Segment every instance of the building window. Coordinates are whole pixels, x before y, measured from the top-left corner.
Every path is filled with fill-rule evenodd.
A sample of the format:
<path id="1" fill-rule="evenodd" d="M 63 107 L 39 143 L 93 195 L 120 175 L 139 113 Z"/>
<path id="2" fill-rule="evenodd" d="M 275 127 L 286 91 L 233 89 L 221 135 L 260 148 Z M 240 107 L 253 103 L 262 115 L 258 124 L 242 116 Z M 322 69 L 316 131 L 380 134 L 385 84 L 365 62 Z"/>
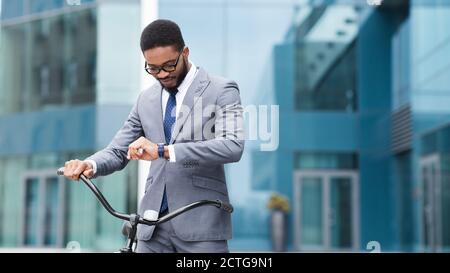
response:
<path id="1" fill-rule="evenodd" d="M 316 169 L 351 170 L 358 169 L 358 159 L 357 154 L 353 153 L 345 153 L 319 152 L 297 152 L 294 156 L 294 169 L 302 170 L 305 169 Z"/>
<path id="2" fill-rule="evenodd" d="M 41 171 L 37 172 L 31 172 L 25 175 L 24 184 L 24 204 L 25 214 L 24 212 L 22 241 L 23 245 L 41 247 L 59 247 L 63 246 L 64 235 L 65 211 L 65 192 L 64 179 L 56 176 L 55 171 Z"/>
<path id="3" fill-rule="evenodd" d="M 300 152 L 295 154 L 294 191 L 294 211 L 296 248 L 300 250 L 342 251 L 357 250 L 359 242 L 358 214 L 359 208 L 358 198 L 359 184 L 357 157 L 355 153 Z"/>
<path id="4" fill-rule="evenodd" d="M 410 31 L 411 33 L 409 18 L 402 23 L 392 39 L 392 75 L 393 93 L 392 91 L 393 107 L 394 111 L 411 102 L 411 97 L 410 84 L 411 80 L 410 73 L 411 68 L 410 57 L 411 53 L 410 44 Z"/>
<path id="5" fill-rule="evenodd" d="M 361 16 L 360 11 L 351 5 L 330 5 L 313 8 L 310 14 L 298 28 L 295 39 L 295 93 L 294 98 L 296 111 L 325 111 L 353 113 L 357 111 L 357 54 L 358 34 Z"/>
<path id="6" fill-rule="evenodd" d="M 355 112 L 357 109 L 356 53 L 355 50 L 355 42 L 348 49 L 344 51 L 338 56 L 333 56 L 334 60 L 329 62 L 329 67 L 323 67 L 325 62 L 318 60 L 325 57 L 325 53 L 319 51 L 315 54 L 320 58 L 314 63 L 304 63 L 305 57 L 305 53 L 309 55 L 312 47 L 317 48 L 321 46 L 311 45 L 300 47 L 298 55 L 297 69 L 296 96 L 296 109 L 299 111 L 326 111 Z"/>
<path id="7" fill-rule="evenodd" d="M 45 98 L 49 97 L 50 93 L 50 72 L 48 67 L 46 66 L 42 66 L 40 70 L 40 93 L 41 97 Z"/>
<path id="8" fill-rule="evenodd" d="M 74 94 L 76 91 L 78 87 L 78 64 L 75 62 L 71 62 L 67 67 L 66 77 L 67 87 L 69 91 L 70 94 Z"/>
<path id="9" fill-rule="evenodd" d="M 8 100 L 6 109 L 1 108 L 5 113 L 36 111 L 68 105 L 89 104 L 95 102 L 96 70 L 97 33 L 95 17 L 97 13 L 95 8 L 68 13 L 57 13 L 34 20 L 11 24 L 1 27 L 6 46 L 2 50 L 0 58 L 8 69 L 2 72 L 4 81 L 0 83 L 0 90 L 5 91 L 4 97 Z M 23 99 L 15 98 L 19 96 Z"/>
<path id="10" fill-rule="evenodd" d="M 27 245 L 34 246 L 38 244 L 38 236 L 39 230 L 38 232 L 39 223 L 38 225 L 39 215 L 39 179 L 35 178 L 28 178 L 26 181 L 26 186 L 25 190 L 26 194 L 25 213 L 25 237 L 24 244 Z"/>
<path id="11" fill-rule="evenodd" d="M 58 210 L 60 199 L 59 193 L 59 189 L 60 185 L 57 177 L 50 177 L 45 180 L 46 197 L 45 204 L 45 213 L 44 217 L 45 221 L 44 226 L 44 245 L 57 245 L 57 238 L 60 214 L 60 211 Z"/>
<path id="12" fill-rule="evenodd" d="M 446 125 L 425 134 L 421 137 L 421 156 L 419 161 L 422 191 L 423 213 L 423 246 L 425 251 L 442 251 L 446 252 L 450 251 L 450 235 L 448 231 L 450 228 L 450 215 L 448 212 L 450 208 L 450 125 Z"/>

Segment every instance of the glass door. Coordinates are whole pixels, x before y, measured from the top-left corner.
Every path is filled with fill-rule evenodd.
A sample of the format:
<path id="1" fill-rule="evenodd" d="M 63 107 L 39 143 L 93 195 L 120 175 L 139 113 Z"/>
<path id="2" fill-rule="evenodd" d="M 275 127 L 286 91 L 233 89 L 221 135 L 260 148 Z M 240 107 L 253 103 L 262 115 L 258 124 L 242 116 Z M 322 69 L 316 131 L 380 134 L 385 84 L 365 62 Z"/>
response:
<path id="1" fill-rule="evenodd" d="M 424 157 L 420 160 L 420 164 L 423 192 L 423 236 L 424 250 L 428 252 L 437 252 L 442 250 L 442 229 L 441 184 L 440 159 L 438 154 L 428 156 Z"/>
<path id="2" fill-rule="evenodd" d="M 299 171 L 295 173 L 294 183 L 295 199 L 294 209 L 295 215 L 295 240 L 297 249 L 307 251 L 353 251 L 358 249 L 358 206 L 357 198 L 358 188 L 358 177 L 356 171 L 333 171 L 326 170 L 322 171 Z"/>
<path id="3" fill-rule="evenodd" d="M 341 176 L 330 176 L 329 184 L 330 188 L 330 194 L 329 215 L 330 221 L 329 225 L 330 231 L 330 242 L 331 249 L 353 249 L 353 242 L 352 235 L 354 231 L 353 224 L 353 220 L 354 216 L 352 211 L 353 207 L 352 193 L 353 183 L 351 177 Z"/>
<path id="4" fill-rule="evenodd" d="M 24 205 L 24 212 L 22 222 L 22 231 L 20 240 L 22 245 L 37 247 L 63 247 L 64 236 L 65 184 L 65 178 L 56 176 L 56 170 L 45 170 L 43 171 L 30 171 L 25 174 L 23 178 L 24 185 L 23 186 L 24 191 L 22 201 Z"/>

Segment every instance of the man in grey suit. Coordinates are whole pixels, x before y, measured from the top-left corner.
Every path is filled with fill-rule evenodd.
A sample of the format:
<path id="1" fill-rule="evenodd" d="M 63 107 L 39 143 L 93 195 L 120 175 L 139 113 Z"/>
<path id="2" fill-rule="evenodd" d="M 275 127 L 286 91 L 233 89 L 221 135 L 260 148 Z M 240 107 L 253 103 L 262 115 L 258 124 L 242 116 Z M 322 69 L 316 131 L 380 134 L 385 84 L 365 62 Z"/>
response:
<path id="1" fill-rule="evenodd" d="M 146 60 L 145 69 L 149 74 L 157 79 L 157 83 L 141 93 L 124 124 L 107 147 L 84 160 L 73 160 L 66 162 L 64 176 L 77 181 L 81 173 L 89 177 L 103 176 L 124 168 L 130 160 L 148 160 L 152 161 L 144 192 L 139 208 L 140 215 L 152 210 L 159 213 L 160 217 L 187 204 L 200 200 L 207 199 L 229 201 L 224 169 L 224 164 L 240 161 L 244 147 L 242 108 L 237 84 L 233 81 L 211 75 L 188 60 L 189 50 L 185 45 L 181 32 L 177 24 L 168 20 L 155 20 L 143 30 L 141 38 L 141 49 Z M 203 206 L 180 215 L 167 222 L 154 227 L 139 225 L 137 235 L 138 241 L 137 252 L 228 252 L 227 240 L 231 239 L 232 230 L 230 214 L 213 206 Z"/>

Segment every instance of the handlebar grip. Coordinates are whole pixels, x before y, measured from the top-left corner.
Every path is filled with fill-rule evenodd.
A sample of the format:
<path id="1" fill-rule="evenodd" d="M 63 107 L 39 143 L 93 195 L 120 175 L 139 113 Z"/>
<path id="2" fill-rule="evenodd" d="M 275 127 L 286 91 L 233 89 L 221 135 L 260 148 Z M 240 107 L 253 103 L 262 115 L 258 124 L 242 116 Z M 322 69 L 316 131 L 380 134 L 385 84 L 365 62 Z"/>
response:
<path id="1" fill-rule="evenodd" d="M 66 168 L 62 167 L 57 170 L 57 175 L 62 176 L 64 175 L 64 169 Z"/>
<path id="2" fill-rule="evenodd" d="M 232 213 L 234 209 L 233 207 L 230 203 L 224 202 L 220 200 L 216 200 L 220 203 L 220 208 L 229 213 Z"/>

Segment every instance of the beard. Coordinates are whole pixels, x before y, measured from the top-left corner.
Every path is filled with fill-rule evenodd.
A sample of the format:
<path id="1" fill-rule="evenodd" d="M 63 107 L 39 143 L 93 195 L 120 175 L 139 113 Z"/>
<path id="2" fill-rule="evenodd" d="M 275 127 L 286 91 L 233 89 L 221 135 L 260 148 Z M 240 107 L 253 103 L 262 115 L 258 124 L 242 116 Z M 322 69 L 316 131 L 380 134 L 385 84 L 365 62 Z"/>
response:
<path id="1" fill-rule="evenodd" d="M 165 87 L 168 92 L 172 94 L 172 93 L 176 93 L 178 91 L 177 87 L 178 88 L 185 78 L 188 72 L 188 66 L 183 56 L 183 66 L 182 70 L 179 75 L 177 79 L 175 87 L 171 87 L 169 88 Z"/>

